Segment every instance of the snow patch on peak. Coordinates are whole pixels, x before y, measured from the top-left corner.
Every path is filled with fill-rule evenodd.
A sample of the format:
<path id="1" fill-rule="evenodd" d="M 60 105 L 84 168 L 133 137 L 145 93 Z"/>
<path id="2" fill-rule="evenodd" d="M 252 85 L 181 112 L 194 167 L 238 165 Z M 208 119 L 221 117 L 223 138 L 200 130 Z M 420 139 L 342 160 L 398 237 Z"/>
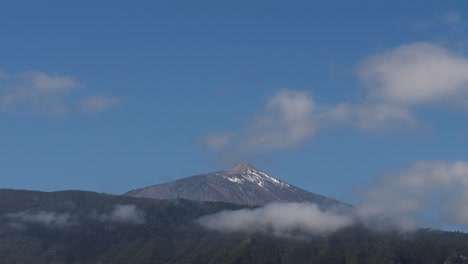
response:
<path id="1" fill-rule="evenodd" d="M 245 181 L 241 178 L 235 177 L 228 177 L 224 176 L 223 178 L 230 181 L 236 183 L 241 184 Z"/>
<path id="2" fill-rule="evenodd" d="M 260 171 L 251 165 L 247 163 L 240 163 L 235 166 L 229 170 L 224 173 L 228 173 L 223 176 L 224 180 L 225 179 L 235 183 L 242 184 L 246 182 L 250 182 L 255 184 L 263 188 L 267 188 L 268 186 L 272 184 L 281 188 L 290 188 L 290 185 L 277 179 L 272 177 L 265 173 Z"/>
<path id="3" fill-rule="evenodd" d="M 271 183 L 280 187 L 289 187 L 290 185 L 286 183 L 282 182 L 277 179 L 272 177 L 265 173 L 256 170 L 252 170 L 248 169 L 243 173 L 241 174 L 244 179 L 251 182 L 256 184 L 264 188 L 265 188 L 266 183 Z"/>

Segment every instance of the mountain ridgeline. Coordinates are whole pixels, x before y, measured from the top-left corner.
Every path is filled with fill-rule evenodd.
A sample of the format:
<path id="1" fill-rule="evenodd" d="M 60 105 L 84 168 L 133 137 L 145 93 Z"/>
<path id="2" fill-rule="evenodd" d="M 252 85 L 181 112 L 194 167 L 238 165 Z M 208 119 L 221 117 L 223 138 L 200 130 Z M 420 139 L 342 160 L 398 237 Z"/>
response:
<path id="1" fill-rule="evenodd" d="M 241 163 L 226 171 L 216 172 L 192 176 L 171 182 L 153 185 L 148 187 L 130 191 L 124 194 L 125 196 L 142 197 L 156 199 L 175 199 L 180 198 L 199 201 L 215 201 L 248 205 L 264 205 L 273 202 L 307 202 L 314 203 L 323 208 L 336 205 L 345 205 L 338 201 L 330 198 L 309 192 L 270 176 L 247 163 Z"/>

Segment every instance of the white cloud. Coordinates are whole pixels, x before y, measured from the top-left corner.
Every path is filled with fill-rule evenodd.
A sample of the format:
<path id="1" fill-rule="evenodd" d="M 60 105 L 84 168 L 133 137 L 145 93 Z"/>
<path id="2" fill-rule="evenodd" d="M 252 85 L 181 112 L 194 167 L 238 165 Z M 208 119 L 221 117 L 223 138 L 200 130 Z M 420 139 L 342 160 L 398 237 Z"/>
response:
<path id="1" fill-rule="evenodd" d="M 114 222 L 128 224 L 141 224 L 145 223 L 145 213 L 136 206 L 134 205 L 116 205 L 113 210 L 113 211 L 108 214 L 99 215 L 94 217 L 101 221 L 108 222 Z"/>
<path id="2" fill-rule="evenodd" d="M 434 44 L 424 42 L 420 42 L 400 46 L 369 57 L 363 60 L 358 67 L 358 76 L 368 89 L 371 99 L 375 101 L 396 104 L 401 104 L 410 106 L 415 105 L 431 103 L 451 103 L 468 97 L 468 59 L 462 56 Z"/>
<path id="3" fill-rule="evenodd" d="M 219 132 L 215 134 L 209 135 L 206 136 L 202 138 L 202 143 L 208 147 L 208 148 L 216 150 L 219 150 L 229 145 L 234 138 L 234 134 L 231 132 L 226 131 L 228 132 Z"/>
<path id="4" fill-rule="evenodd" d="M 303 142 L 315 132 L 316 127 L 313 121 L 313 115 L 315 108 L 315 104 L 311 95 L 304 91 L 300 91 L 288 89 L 282 89 L 273 96 L 268 98 L 266 106 L 263 112 L 256 116 L 246 129 L 243 142 L 243 146 L 248 149 L 259 150 L 281 149 L 294 147 Z"/>
<path id="5" fill-rule="evenodd" d="M 247 125 L 237 132 L 230 132 L 230 131 L 211 134 L 203 138 L 203 143 L 208 147 L 215 150 L 219 150 L 223 148 L 230 147 L 236 148 L 241 151 L 264 151 L 278 149 L 284 149 L 296 147 L 310 137 L 315 131 L 314 116 L 315 104 L 311 95 L 307 92 L 288 89 L 282 89 L 272 96 L 268 98 L 265 106 L 262 112 L 256 115 Z"/>
<path id="6" fill-rule="evenodd" d="M 80 102 L 79 103 L 78 107 L 80 111 L 87 112 L 100 112 L 108 110 L 117 106 L 122 102 L 119 98 L 109 96 L 93 95 L 95 96 L 90 96 L 84 99 Z"/>
<path id="7" fill-rule="evenodd" d="M 353 217 L 320 210 L 315 204 L 301 203 L 273 203 L 257 209 L 244 209 L 233 211 L 224 211 L 198 219 L 198 223 L 208 229 L 224 232 L 245 232 L 249 233 L 260 232 L 272 234 L 277 236 L 297 238 L 302 238 L 308 235 L 323 234 L 334 232 L 349 225 L 353 224 Z"/>
<path id="8" fill-rule="evenodd" d="M 61 213 L 42 211 L 35 212 L 27 211 L 23 211 L 23 212 L 8 214 L 5 215 L 6 218 L 21 222 L 28 223 L 36 223 L 48 226 L 57 227 L 62 227 L 67 226 L 73 224 L 73 220 L 69 213 Z"/>
<path id="9" fill-rule="evenodd" d="M 450 224 L 468 226 L 468 162 L 460 161 L 426 161 L 415 163 L 403 171 L 390 173 L 371 186 L 361 192 L 361 201 L 357 208 L 358 215 L 368 221 L 394 226 L 405 229 L 415 228 L 422 223 L 429 221 L 435 222 L 439 221 Z"/>
<path id="10" fill-rule="evenodd" d="M 359 105 L 344 103 L 329 106 L 317 105 L 311 95 L 307 92 L 289 89 L 282 89 L 268 99 L 262 112 L 256 115 L 244 128 L 236 132 L 224 132 L 211 134 L 203 138 L 203 143 L 208 147 L 216 151 L 232 148 L 239 152 L 254 152 L 293 148 L 298 146 L 314 135 L 317 130 L 327 127 L 349 125 L 365 131 L 383 131 L 388 129 L 414 125 L 416 122 L 410 111 L 404 107 L 390 104 L 376 103 L 367 103 Z"/>

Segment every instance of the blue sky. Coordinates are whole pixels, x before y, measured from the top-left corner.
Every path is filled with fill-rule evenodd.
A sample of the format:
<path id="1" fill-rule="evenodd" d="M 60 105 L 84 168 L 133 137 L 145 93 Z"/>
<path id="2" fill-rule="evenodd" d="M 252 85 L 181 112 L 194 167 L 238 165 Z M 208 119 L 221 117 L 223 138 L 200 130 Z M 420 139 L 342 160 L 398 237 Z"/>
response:
<path id="1" fill-rule="evenodd" d="M 468 5 L 461 1 L 325 1 L 141 1 L 82 1 L 76 2 L 52 1 L 9 1 L 0 8 L 0 171 L 2 188 L 44 190 L 80 189 L 117 194 L 136 188 L 202 173 L 227 169 L 240 161 L 247 161 L 271 175 L 305 189 L 349 202 L 356 202 L 355 191 L 372 186 L 384 175 L 418 173 L 413 164 L 420 161 L 447 169 L 460 167 L 467 179 L 468 145 Z M 431 192 L 440 182 L 435 175 L 426 189 Z M 465 185 L 465 181 L 453 176 L 448 181 Z"/>

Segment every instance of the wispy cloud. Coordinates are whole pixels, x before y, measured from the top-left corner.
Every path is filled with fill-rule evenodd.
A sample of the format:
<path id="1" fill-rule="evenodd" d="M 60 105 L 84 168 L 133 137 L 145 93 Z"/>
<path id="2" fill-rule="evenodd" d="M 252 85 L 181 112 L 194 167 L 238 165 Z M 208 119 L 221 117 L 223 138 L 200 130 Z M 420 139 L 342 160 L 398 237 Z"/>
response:
<path id="1" fill-rule="evenodd" d="M 127 205 L 117 204 L 110 212 L 102 214 L 97 214 L 94 212 L 86 216 L 80 216 L 74 213 L 61 213 L 50 211 L 43 211 L 45 210 L 36 211 L 28 210 L 16 213 L 9 213 L 0 216 L 5 219 L 10 220 L 8 223 L 9 225 L 23 230 L 29 224 L 38 224 L 49 227 L 60 228 L 74 225 L 78 225 L 82 223 L 82 221 L 89 220 L 104 222 L 118 223 L 121 224 L 145 224 L 145 212 L 137 207 L 136 205 L 128 204 Z"/>
<path id="2" fill-rule="evenodd" d="M 33 212 L 31 211 L 23 211 L 23 212 L 8 214 L 5 215 L 5 218 L 9 219 L 14 220 L 16 224 L 23 223 L 35 223 L 47 226 L 56 227 L 62 227 L 72 225 L 74 222 L 74 218 L 70 214 L 66 213 L 60 213 L 44 211 Z"/>
<path id="3" fill-rule="evenodd" d="M 219 132 L 204 136 L 201 140 L 204 145 L 211 149 L 216 150 L 220 150 L 224 148 L 229 145 L 234 138 L 234 133 L 227 131 L 221 131 L 223 132 Z"/>
<path id="4" fill-rule="evenodd" d="M 65 75 L 51 74 L 39 71 L 30 71 L 13 74 L 0 70 L 0 112 L 12 112 L 16 111 L 39 112 L 53 114 L 62 114 L 68 112 L 74 105 L 79 91 L 84 92 L 85 85 L 73 77 Z M 79 110 L 91 112 L 104 111 L 118 105 L 120 100 L 114 97 L 94 96 L 89 96 L 79 103 Z"/>
<path id="5" fill-rule="evenodd" d="M 95 96 L 90 96 L 86 98 L 79 102 L 78 107 L 80 111 L 85 112 L 100 112 L 108 110 L 117 106 L 121 104 L 121 100 L 119 98 L 110 96 L 94 95 Z"/>
<path id="6" fill-rule="evenodd" d="M 463 19 L 460 13 L 454 10 L 450 10 L 444 13 L 437 14 L 429 18 L 416 21 L 412 26 L 412 28 L 418 30 L 431 29 L 439 27 L 446 27 L 444 28 L 456 27 L 460 26 L 463 22 Z"/>
<path id="7" fill-rule="evenodd" d="M 439 18 L 442 23 L 449 25 L 458 25 L 462 23 L 462 19 L 461 15 L 457 12 L 453 10 L 451 10 L 441 15 L 440 14 Z"/>
<path id="8" fill-rule="evenodd" d="M 22 109 L 52 113 L 62 113 L 68 111 L 65 101 L 71 91 L 83 88 L 83 84 L 70 76 L 52 75 L 37 71 L 30 71 L 12 75 L 2 72 L 0 79 L 0 111 L 4 112 Z"/>
<path id="9" fill-rule="evenodd" d="M 335 213 L 331 211 L 322 211 L 315 204 L 299 203 L 274 203 L 255 209 L 244 209 L 233 211 L 223 211 L 212 215 L 204 216 L 196 221 L 207 229 L 223 232 L 245 232 L 249 233 L 260 232 L 272 234 L 277 236 L 295 238 L 302 238 L 311 235 L 331 233 L 352 224 L 354 220 L 351 216 Z"/>
<path id="10" fill-rule="evenodd" d="M 326 119 L 328 123 L 331 123 L 337 125 L 349 125 L 363 131 L 385 131 L 397 129 L 401 129 L 403 127 L 412 127 L 418 123 L 412 113 L 407 108 L 395 105 L 382 103 L 365 103 L 360 105 L 345 103 L 341 103 L 328 109 L 325 113 L 323 119 Z"/>

